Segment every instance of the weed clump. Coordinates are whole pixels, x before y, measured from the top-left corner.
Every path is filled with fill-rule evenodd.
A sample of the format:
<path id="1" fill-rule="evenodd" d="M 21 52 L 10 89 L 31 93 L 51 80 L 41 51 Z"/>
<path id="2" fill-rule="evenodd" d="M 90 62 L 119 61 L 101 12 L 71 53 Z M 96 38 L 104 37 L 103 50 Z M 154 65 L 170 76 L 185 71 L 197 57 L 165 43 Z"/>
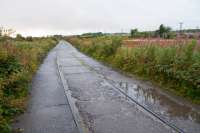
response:
<path id="1" fill-rule="evenodd" d="M 200 49 L 198 44 L 195 40 L 189 43 L 185 44 L 177 43 L 173 45 L 163 47 L 158 44 L 154 44 L 150 43 L 143 46 L 131 48 L 125 47 L 121 45 L 122 38 L 118 37 L 107 37 L 103 37 L 91 38 L 87 39 L 79 38 L 71 38 L 67 40 L 69 41 L 81 51 L 91 56 L 96 59 L 112 65 L 112 66 L 128 73 L 134 74 L 154 81 L 159 84 L 167 86 L 171 91 L 186 98 L 190 99 L 195 102 L 200 103 Z"/>
<path id="2" fill-rule="evenodd" d="M 32 77 L 46 53 L 54 46 L 55 46 L 56 42 L 53 38 L 37 39 L 32 38 L 32 40 L 13 40 L 7 41 L 9 40 L 0 41 L 0 131 L 4 133 L 8 133 L 12 131 L 11 130 L 10 123 L 11 123 L 13 118 L 18 114 L 22 113 L 24 111 L 30 82 Z"/>

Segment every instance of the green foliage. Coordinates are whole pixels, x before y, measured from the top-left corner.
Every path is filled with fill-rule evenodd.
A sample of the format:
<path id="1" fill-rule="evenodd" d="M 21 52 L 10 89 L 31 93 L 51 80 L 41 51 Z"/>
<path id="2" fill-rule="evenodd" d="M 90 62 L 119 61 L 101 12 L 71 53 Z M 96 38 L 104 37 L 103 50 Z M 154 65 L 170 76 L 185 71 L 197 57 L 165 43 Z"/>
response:
<path id="1" fill-rule="evenodd" d="M 154 38 L 155 36 L 156 38 L 155 33 L 154 31 L 144 31 L 142 32 L 137 30 L 139 29 L 132 29 L 130 32 L 130 37 L 133 38 L 151 38 L 149 37 Z M 172 35 L 171 33 L 170 35 Z"/>
<path id="2" fill-rule="evenodd" d="M 24 38 L 21 34 L 17 34 L 16 36 L 16 40 L 20 41 L 24 40 Z"/>
<path id="3" fill-rule="evenodd" d="M 171 39 L 176 37 L 176 33 L 171 31 L 173 30 L 169 27 L 165 26 L 162 24 L 159 26 L 159 29 L 155 31 L 149 31 L 139 32 L 138 29 L 131 29 L 130 33 L 130 37 L 133 38 L 146 38 L 150 37 L 148 38 L 152 37 L 150 38 L 158 37 L 158 36 L 165 39 Z"/>
<path id="4" fill-rule="evenodd" d="M 5 42 L 11 40 L 12 40 L 12 38 L 7 36 L 0 36 L 0 44 L 1 42 Z"/>
<path id="5" fill-rule="evenodd" d="M 80 36 L 81 37 L 85 38 L 84 37 L 86 38 L 93 37 L 103 36 L 103 33 L 102 32 L 99 32 L 95 33 L 85 33 Z"/>
<path id="6" fill-rule="evenodd" d="M 130 34 L 131 34 L 132 39 L 133 37 L 137 37 L 138 31 L 138 29 L 132 29 Z"/>
<path id="7" fill-rule="evenodd" d="M 186 44 L 176 44 L 172 46 L 163 47 L 159 45 L 155 45 L 151 44 L 141 47 L 129 48 L 123 47 L 120 45 L 121 41 L 114 41 L 114 37 L 110 38 L 102 37 L 100 38 L 92 39 L 92 43 L 89 43 L 89 45 L 83 45 L 85 40 L 75 39 L 70 41 L 83 52 L 97 59 L 110 64 L 114 67 L 118 68 L 126 72 L 138 75 L 153 80 L 162 85 L 167 85 L 169 89 L 179 95 L 183 96 L 192 100 L 199 103 L 200 101 L 200 50 L 197 46 L 197 42 L 193 41 L 192 43 Z"/>
<path id="8" fill-rule="evenodd" d="M 162 38 L 169 38 L 173 36 L 173 34 L 171 32 L 171 28 L 169 27 L 167 27 L 162 24 L 158 27 L 160 28 L 155 32 Z"/>
<path id="9" fill-rule="evenodd" d="M 8 76 L 13 73 L 18 73 L 16 72 L 20 71 L 20 65 L 18 59 L 12 55 L 3 55 L 5 51 L 1 51 L 0 54 L 0 64 L 1 62 L 0 67 L 0 77 L 7 76 Z"/>
<path id="10" fill-rule="evenodd" d="M 91 43 L 92 45 L 87 46 L 89 47 L 82 47 L 80 44 L 78 48 L 82 51 L 83 51 L 89 55 L 98 59 L 103 60 L 107 60 L 109 56 L 115 55 L 113 54 L 116 52 L 117 48 L 121 46 L 121 38 L 119 37 L 96 37 L 98 38 L 93 38 Z"/>
<path id="11" fill-rule="evenodd" d="M 11 132 L 11 128 L 9 125 L 13 117 L 22 112 L 25 107 L 27 92 L 28 94 L 29 83 L 31 80 L 32 76 L 37 69 L 42 59 L 45 55 L 56 43 L 55 39 L 49 38 L 32 38 L 32 41 L 28 40 L 23 40 L 22 42 L 19 36 L 13 41 L 5 41 L 0 43 L 0 129 L 3 133 L 7 133 Z"/>
<path id="12" fill-rule="evenodd" d="M 33 37 L 31 36 L 29 36 L 25 38 L 27 39 L 25 40 L 29 41 L 33 41 Z"/>

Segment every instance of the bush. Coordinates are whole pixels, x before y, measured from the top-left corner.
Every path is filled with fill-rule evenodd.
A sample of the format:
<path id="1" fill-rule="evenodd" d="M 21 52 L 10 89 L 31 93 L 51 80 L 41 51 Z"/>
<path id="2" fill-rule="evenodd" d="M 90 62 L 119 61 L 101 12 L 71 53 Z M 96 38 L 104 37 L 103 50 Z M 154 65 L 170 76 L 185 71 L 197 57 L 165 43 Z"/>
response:
<path id="1" fill-rule="evenodd" d="M 170 85 L 171 89 L 181 95 L 192 99 L 198 101 L 200 100 L 200 63 L 200 51 L 195 51 L 195 47 L 196 43 L 194 41 L 192 44 L 172 46 L 163 48 L 159 46 L 146 46 L 138 48 L 134 48 L 128 51 L 128 54 L 121 54 L 127 52 L 127 50 L 122 49 L 122 51 L 116 53 L 113 60 L 114 66 L 119 67 L 115 65 L 119 62 L 119 58 L 121 60 L 120 68 L 125 71 L 140 75 L 145 77 L 149 77 L 149 78 L 161 83 L 161 84 L 165 84 Z"/>
<path id="2" fill-rule="evenodd" d="M 7 41 L 0 43 L 0 131 L 7 133 L 7 132 L 11 132 L 11 128 L 9 125 L 11 121 L 12 123 L 12 118 L 23 111 L 25 107 L 26 99 L 29 86 L 29 84 L 33 75 L 37 69 L 42 59 L 45 55 L 56 43 L 52 38 L 46 38 L 44 39 L 38 39 L 34 41 L 19 41 L 19 39 L 12 41 L 7 42 Z"/>
<path id="3" fill-rule="evenodd" d="M 176 44 L 165 47 L 158 45 L 154 44 L 145 45 L 141 47 L 129 48 L 124 47 L 120 45 L 121 43 L 120 39 L 115 42 L 116 37 L 102 37 L 100 38 L 95 38 L 87 40 L 74 38 L 67 40 L 69 41 L 80 50 L 85 53 L 97 59 L 105 62 L 110 64 L 114 67 L 121 69 L 123 71 L 134 74 L 153 80 L 162 85 L 166 85 L 169 89 L 177 94 L 188 98 L 200 104 L 200 50 L 198 45 L 196 41 L 186 44 Z"/>
<path id="4" fill-rule="evenodd" d="M 25 38 L 27 39 L 25 40 L 29 41 L 33 41 L 33 40 L 32 36 L 29 36 Z"/>
<path id="5" fill-rule="evenodd" d="M 16 40 L 21 41 L 25 39 L 21 34 L 17 34 L 16 36 Z"/>

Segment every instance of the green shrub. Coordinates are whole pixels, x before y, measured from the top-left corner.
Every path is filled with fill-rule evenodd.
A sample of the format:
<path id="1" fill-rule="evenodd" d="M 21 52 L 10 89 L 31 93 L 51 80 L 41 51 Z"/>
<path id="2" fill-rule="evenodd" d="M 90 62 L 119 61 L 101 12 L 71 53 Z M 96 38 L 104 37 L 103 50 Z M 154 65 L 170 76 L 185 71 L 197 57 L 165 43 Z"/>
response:
<path id="1" fill-rule="evenodd" d="M 23 111 L 25 107 L 26 99 L 30 82 L 33 75 L 37 69 L 42 59 L 50 49 L 54 46 L 55 46 L 56 42 L 54 39 L 50 38 L 41 38 L 33 39 L 32 41 L 28 40 L 28 41 L 24 40 L 22 41 L 18 38 L 17 40 L 11 41 L 5 41 L 0 44 L 0 131 L 7 133 L 7 132 L 11 132 L 10 122 L 12 121 L 12 118 Z"/>
<path id="2" fill-rule="evenodd" d="M 200 104 L 200 50 L 197 46 L 197 42 L 193 41 L 192 43 L 186 44 L 176 44 L 172 46 L 162 47 L 160 45 L 152 44 L 146 45 L 141 47 L 129 48 L 121 46 L 121 42 L 120 38 L 110 37 L 100 37 L 98 38 L 92 38 L 88 40 L 81 39 L 77 39 L 77 38 L 69 40 L 75 46 L 81 51 L 97 59 L 110 64 L 114 67 L 118 68 L 126 72 L 138 75 L 153 80 L 162 85 L 166 85 L 169 89 L 177 94 L 188 98 Z M 86 42 L 91 42 L 85 46 L 84 43 Z"/>

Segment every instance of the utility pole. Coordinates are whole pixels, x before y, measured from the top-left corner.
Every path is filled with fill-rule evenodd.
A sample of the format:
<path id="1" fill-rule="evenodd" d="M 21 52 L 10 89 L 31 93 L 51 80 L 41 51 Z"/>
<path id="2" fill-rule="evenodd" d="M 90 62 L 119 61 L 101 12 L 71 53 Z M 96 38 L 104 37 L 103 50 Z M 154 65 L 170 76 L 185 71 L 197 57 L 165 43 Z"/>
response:
<path id="1" fill-rule="evenodd" d="M 183 22 L 181 22 L 179 23 L 180 27 L 180 34 L 182 32 L 182 28 Z"/>

